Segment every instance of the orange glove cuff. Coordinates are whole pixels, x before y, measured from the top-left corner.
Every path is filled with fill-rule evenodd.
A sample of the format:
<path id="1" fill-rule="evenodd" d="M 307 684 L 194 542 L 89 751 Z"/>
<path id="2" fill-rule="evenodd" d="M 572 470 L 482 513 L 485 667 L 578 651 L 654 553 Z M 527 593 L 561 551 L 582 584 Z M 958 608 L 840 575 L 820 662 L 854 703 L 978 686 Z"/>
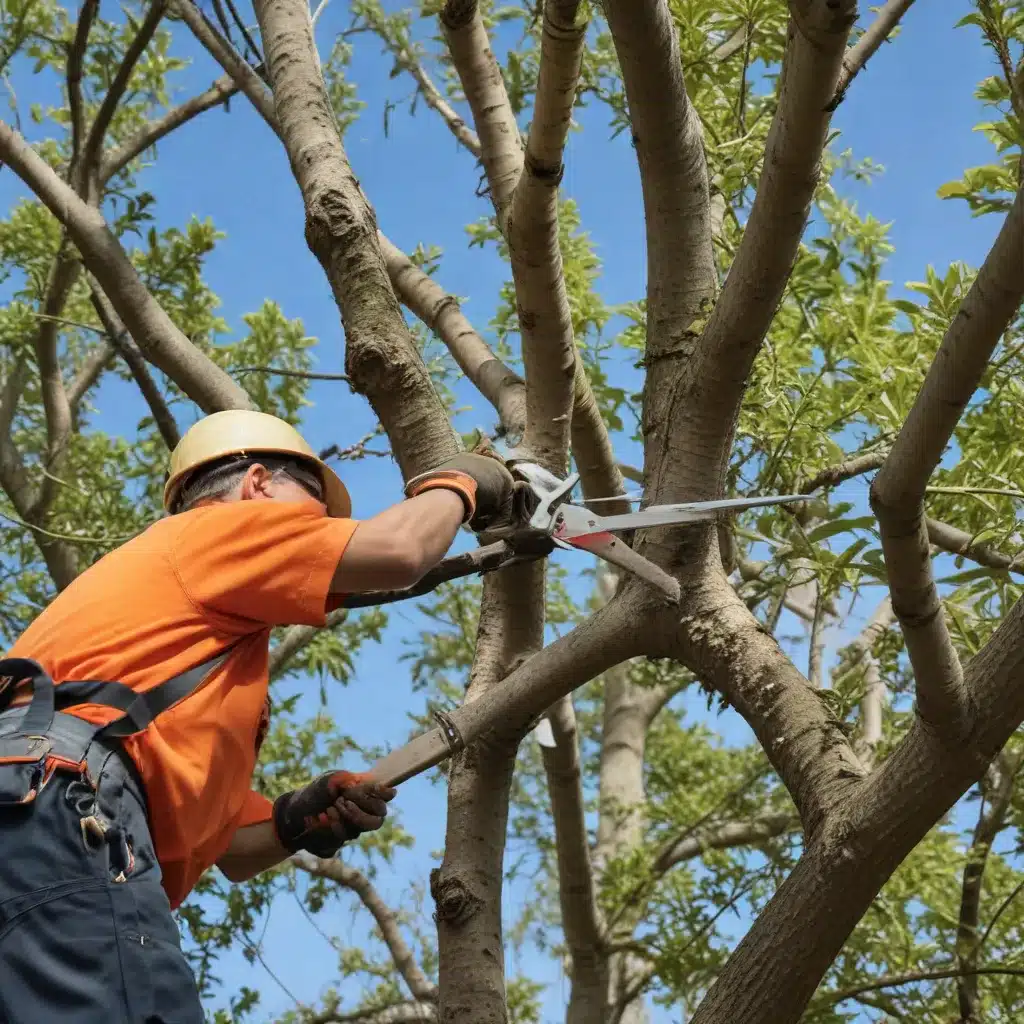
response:
<path id="1" fill-rule="evenodd" d="M 466 509 L 463 522 L 468 522 L 476 513 L 476 495 L 477 485 L 475 480 L 467 474 L 450 470 L 441 470 L 425 476 L 415 483 L 407 496 L 414 497 L 432 489 L 447 489 L 455 492 L 462 498 Z"/>

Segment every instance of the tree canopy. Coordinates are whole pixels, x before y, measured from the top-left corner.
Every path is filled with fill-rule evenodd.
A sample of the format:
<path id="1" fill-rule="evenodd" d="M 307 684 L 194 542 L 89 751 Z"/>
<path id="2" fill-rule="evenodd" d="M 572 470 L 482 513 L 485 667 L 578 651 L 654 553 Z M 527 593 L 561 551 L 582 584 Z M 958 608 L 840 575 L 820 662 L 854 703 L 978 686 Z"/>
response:
<path id="1" fill-rule="evenodd" d="M 829 121 L 882 45 L 895 60 L 919 18 L 954 15 L 895 1 L 858 13 L 850 0 L 550 0 L 537 4 L 431 0 L 411 7 L 356 0 L 310 9 L 298 0 L 66 7 L 52 0 L 0 0 L 0 78 L 9 98 L 0 140 L 6 218 L 0 221 L 0 635 L 5 646 L 88 565 L 158 517 L 168 450 L 197 415 L 221 408 L 256 407 L 297 423 L 364 492 L 361 516 L 398 499 L 404 478 L 483 438 L 527 450 L 554 473 L 578 470 L 586 497 L 673 502 L 736 494 L 804 493 L 807 500 L 689 529 L 639 533 L 630 543 L 681 580 L 680 607 L 666 609 L 642 583 L 574 553 L 443 586 L 412 604 L 334 613 L 326 630 L 280 629 L 270 652 L 274 715 L 256 782 L 271 797 L 332 766 L 366 761 L 433 725 L 431 708 L 448 708 L 469 746 L 400 793 L 388 825 L 328 861 L 302 855 L 240 887 L 211 870 L 179 916 L 196 975 L 216 1021 L 290 1021 L 540 1023 L 554 1001 L 568 1024 L 1004 1021 L 1024 1012 L 1022 813 L 1020 538 L 1024 235 L 1021 150 L 1024 119 L 1024 3 L 975 0 L 956 31 L 964 53 L 983 50 L 989 71 L 976 87 L 991 155 L 938 190 L 992 225 L 993 246 L 982 264 L 925 265 L 905 289 L 890 279 L 891 230 L 850 198 L 883 169 L 834 135 Z M 191 209 L 160 157 L 198 131 L 217 132 L 217 149 L 188 155 L 195 175 L 251 190 L 252 218 L 286 205 L 310 249 L 305 287 L 341 315 L 313 338 L 302 309 L 269 292 L 251 309 L 229 308 L 212 282 L 231 274 L 231 230 Z M 645 291 L 621 297 L 570 187 L 574 140 L 582 130 L 636 161 L 646 247 Z M 424 157 L 455 147 L 465 196 L 425 172 L 420 203 L 436 205 L 469 240 L 471 276 L 452 279 L 452 255 L 375 204 L 374 174 L 349 163 L 361 132 L 386 140 L 414 124 L 425 133 Z M 304 992 L 282 983 L 265 947 L 281 916 L 331 952 L 332 971 Z M 389 736 L 360 734 L 387 685 L 365 667 L 411 677 L 409 717 Z M 402 797 L 447 788 L 444 851 L 423 850 Z M 260 987 L 225 988 L 223 963 L 239 952 L 262 967 Z M 231 147 L 239 118 L 264 133 L 253 169 Z M 366 102 L 361 79 L 388 69 L 400 101 Z M 259 182 L 272 154 L 299 187 L 279 196 Z M 547 960 L 566 981 L 563 1000 L 532 966 Z M 403 896 L 393 878 L 413 862 L 419 871 Z"/>

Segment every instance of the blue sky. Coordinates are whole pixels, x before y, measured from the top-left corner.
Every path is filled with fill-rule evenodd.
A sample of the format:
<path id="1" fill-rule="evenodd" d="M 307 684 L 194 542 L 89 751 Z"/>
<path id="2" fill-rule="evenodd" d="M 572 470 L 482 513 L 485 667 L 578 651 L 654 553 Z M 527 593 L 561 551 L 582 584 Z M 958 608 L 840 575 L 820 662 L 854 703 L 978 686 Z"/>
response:
<path id="1" fill-rule="evenodd" d="M 952 29 L 969 7 L 965 0 L 947 0 L 940 4 L 919 4 L 907 15 L 903 37 L 880 52 L 853 86 L 832 123 L 842 134 L 839 145 L 883 164 L 886 172 L 869 187 L 849 187 L 862 209 L 891 224 L 895 248 L 887 276 L 897 284 L 922 278 L 929 262 L 942 270 L 953 259 L 979 264 L 998 227 L 994 219 L 972 220 L 964 204 L 939 201 L 935 190 L 970 166 L 991 160 L 989 144 L 971 129 L 980 116 L 973 87 L 990 70 L 990 58 L 974 31 Z M 272 297 L 318 339 L 316 370 L 342 370 L 343 347 L 338 314 L 320 267 L 304 243 L 302 202 L 281 147 L 242 99 L 233 100 L 230 114 L 214 109 L 161 144 L 159 162 L 147 173 L 146 186 L 158 196 L 161 225 L 183 225 L 191 216 L 210 217 L 226 236 L 207 262 L 207 282 L 223 299 L 223 316 L 240 332 L 242 316 Z M 416 117 L 408 116 L 409 81 L 388 78 L 390 64 L 371 37 L 359 36 L 351 73 L 368 108 L 346 138 L 347 151 L 386 235 L 408 251 L 418 243 L 441 246 L 445 253 L 438 279 L 450 290 L 467 298 L 463 311 L 482 329 L 489 321 L 505 271 L 495 256 L 468 248 L 464 226 L 486 212 L 485 200 L 475 196 L 480 173 L 446 130 L 422 105 Z M 584 132 L 573 135 L 567 149 L 564 191 L 575 199 L 605 267 L 601 290 L 609 304 L 637 299 L 645 288 L 644 227 L 635 155 L 625 136 L 611 140 L 599 111 L 583 113 Z M 386 642 L 361 651 L 355 682 L 332 693 L 331 710 L 346 730 L 364 743 L 397 743 L 408 735 L 407 713 L 422 706 L 398 657 L 404 641 L 423 626 L 413 607 L 393 606 Z M 265 958 L 291 992 L 309 1002 L 335 974 L 335 956 L 291 902 L 274 906 L 263 946 Z M 376 877 L 381 893 L 397 902 L 412 884 L 423 884 L 444 837 L 444 792 L 422 777 L 404 785 L 395 807 L 418 846 Z M 305 429 L 313 445 L 350 444 L 373 428 L 368 403 L 339 384 L 314 383 Z M 345 469 L 358 517 L 371 515 L 400 497 L 400 477 L 391 461 L 371 459 Z M 269 1017 L 294 1005 L 262 968 L 232 954 L 221 965 L 226 992 L 245 984 L 263 991 L 262 1008 Z M 550 982 L 544 1021 L 559 1021 L 567 992 L 557 964 L 531 956 L 517 968 Z M 138 415 L 137 406 L 125 410 L 116 386 L 100 390 L 100 426 L 130 436 Z M 177 77 L 180 100 L 204 87 L 219 73 L 208 58 L 186 44 L 178 49 L 196 58 L 194 66 Z M 341 909 L 325 911 L 321 925 L 347 942 L 364 934 L 364 923 L 346 898 Z M 323 52 L 349 19 L 344 1 L 333 0 L 317 26 Z M 0 203 L 5 207 L 25 190 L 10 172 L 0 173 Z M 474 400 L 475 410 L 459 426 L 490 426 L 495 418 L 482 400 Z M 731 741 L 745 736 L 743 723 L 723 718 L 714 724 Z M 381 128 L 385 101 L 398 102 L 386 138 Z M 36 98 L 24 75 L 16 81 L 23 104 Z M 863 484 L 850 488 L 851 500 L 867 504 Z M 624 444 L 619 457 L 636 462 L 637 452 Z M 513 903 L 524 897 L 522 889 L 509 893 Z"/>

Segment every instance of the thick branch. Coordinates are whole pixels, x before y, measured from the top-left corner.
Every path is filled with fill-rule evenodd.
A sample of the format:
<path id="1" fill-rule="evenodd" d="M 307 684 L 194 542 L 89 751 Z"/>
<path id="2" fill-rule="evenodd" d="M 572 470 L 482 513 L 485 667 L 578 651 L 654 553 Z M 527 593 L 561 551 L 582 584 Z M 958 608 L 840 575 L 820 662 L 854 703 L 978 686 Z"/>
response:
<path id="1" fill-rule="evenodd" d="M 480 156 L 490 188 L 490 196 L 501 224 L 522 170 L 523 155 L 519 129 L 507 97 L 500 66 L 493 55 L 487 33 L 475 0 L 447 0 L 440 16 L 441 23 L 451 56 L 472 113 L 480 145 Z"/>
<path id="2" fill-rule="evenodd" d="M 368 398 L 390 438 L 393 451 L 405 478 L 430 468 L 458 449 L 457 440 L 391 287 L 378 239 L 375 216 L 351 169 L 319 67 L 308 5 L 301 0 L 260 0 L 255 4 L 282 138 L 306 207 L 306 242 L 323 267 L 339 309 L 346 339 L 345 368 L 357 390 Z"/>
<path id="3" fill-rule="evenodd" d="M 133 160 L 170 133 L 202 113 L 216 106 L 224 104 L 239 90 L 232 78 L 226 75 L 218 79 L 204 92 L 171 109 L 161 117 L 145 126 L 115 149 L 110 150 L 103 158 L 98 176 L 102 186 Z"/>
<path id="4" fill-rule="evenodd" d="M 917 683 L 918 713 L 931 727 L 952 738 L 959 737 L 967 726 L 967 701 L 961 666 L 949 635 L 931 567 L 928 532 L 923 509 L 924 490 L 970 398 L 977 389 L 992 353 L 1024 299 L 1024 192 L 1019 192 L 996 240 L 944 338 L 912 408 L 871 488 L 871 504 L 878 520 L 894 609 L 900 622 Z"/>
<path id="5" fill-rule="evenodd" d="M 833 109 L 842 100 L 850 84 L 890 35 L 905 14 L 913 4 L 915 0 L 887 0 L 872 23 L 855 44 L 848 49 L 843 59 L 841 72 L 836 87 Z"/>
<path id="6" fill-rule="evenodd" d="M 584 804 L 576 719 L 571 696 L 565 696 L 547 714 L 556 745 L 542 747 L 543 756 L 554 823 L 562 926 L 572 964 L 570 997 L 565 1024 L 591 1024 L 602 1021 L 608 998 L 609 975 L 602 920 L 598 906 Z"/>
<path id="7" fill-rule="evenodd" d="M 118 106 L 127 90 L 130 79 L 139 60 L 155 34 L 165 12 L 167 0 L 153 0 L 135 36 L 128 46 L 98 111 L 82 150 L 80 160 L 76 168 L 78 189 L 84 198 L 86 183 L 98 175 L 100 158 L 105 137 Z"/>
<path id="8" fill-rule="evenodd" d="M 99 8 L 98 0 L 84 0 L 79 13 L 73 40 L 68 50 L 66 62 L 66 75 L 71 126 L 71 155 L 70 166 L 72 170 L 77 166 L 82 146 L 85 139 L 85 113 L 81 85 L 84 58 L 92 25 Z"/>
<path id="9" fill-rule="evenodd" d="M 291 858 L 297 866 L 314 876 L 327 878 L 355 893 L 373 917 L 398 971 L 416 1000 L 434 1002 L 437 998 L 437 988 L 422 971 L 417 961 L 416 955 L 403 938 L 396 913 L 389 907 L 368 878 L 359 871 L 338 859 L 322 859 L 303 852 Z"/>
<path id="10" fill-rule="evenodd" d="M 433 278 L 415 266 L 408 257 L 382 234 L 378 232 L 378 238 L 390 279 L 403 303 L 428 327 L 442 339 L 462 371 L 498 412 L 503 430 L 513 437 L 521 436 L 526 426 L 526 390 L 524 382 L 497 357 L 460 310 L 457 300 L 446 292 Z"/>
<path id="11" fill-rule="evenodd" d="M 114 348 L 127 365 L 153 416 L 158 429 L 168 449 L 173 451 L 180 439 L 180 433 L 175 420 L 156 382 L 150 373 L 145 359 L 124 327 L 106 296 L 99 289 L 93 289 L 91 295 L 92 304 L 111 341 Z"/>
<path id="12" fill-rule="evenodd" d="M 116 311 L 150 362 L 158 366 L 205 412 L 231 408 L 247 408 L 252 405 L 245 391 L 186 338 L 147 290 L 126 253 L 97 210 L 82 201 L 27 144 L 20 135 L 4 123 L 0 123 L 0 157 L 28 186 L 66 228 L 88 268 L 96 278 Z"/>
<path id="13" fill-rule="evenodd" d="M 1016 772 L 1020 764 L 1020 757 L 1004 755 L 994 762 L 982 785 L 982 803 L 978 820 L 967 855 L 963 873 L 960 911 L 957 934 L 957 962 L 963 974 L 957 981 L 958 1002 L 961 1016 L 964 1021 L 974 1020 L 979 996 L 977 975 L 969 972 L 977 970 L 981 949 L 979 930 L 979 915 L 984 874 L 990 850 L 999 832 L 1005 827 L 1007 814 L 1013 796 Z"/>
<path id="14" fill-rule="evenodd" d="M 707 491 L 717 491 L 727 462 L 734 421 L 752 365 L 779 304 L 800 244 L 819 177 L 820 161 L 830 121 L 828 109 L 838 76 L 849 32 L 856 16 L 856 0 L 790 0 L 791 19 L 778 89 L 778 105 L 767 140 L 762 173 L 748 221 L 720 297 L 709 320 L 690 379 L 685 406 L 680 404 L 678 421 L 672 425 L 681 437 L 692 437 L 686 449 L 695 449 L 692 472 Z"/>
<path id="15" fill-rule="evenodd" d="M 276 679 L 288 669 L 288 663 L 305 647 L 310 643 L 319 631 L 317 627 L 299 625 L 290 627 L 279 641 L 270 651 L 268 669 L 270 680 Z M 332 629 L 346 621 L 348 609 L 338 609 L 327 614 L 325 629 Z"/>

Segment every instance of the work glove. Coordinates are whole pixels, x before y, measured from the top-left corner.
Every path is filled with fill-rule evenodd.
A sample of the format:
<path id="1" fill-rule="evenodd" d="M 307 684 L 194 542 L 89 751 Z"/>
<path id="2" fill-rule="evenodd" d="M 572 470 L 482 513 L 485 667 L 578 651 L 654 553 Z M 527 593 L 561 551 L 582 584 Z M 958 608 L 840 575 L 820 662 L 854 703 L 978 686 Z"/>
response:
<path id="1" fill-rule="evenodd" d="M 480 533 L 492 527 L 509 523 L 514 517 L 515 481 L 498 454 L 482 454 L 466 452 L 457 455 L 431 470 L 413 478 L 407 483 L 405 493 L 410 498 L 434 488 L 447 488 L 462 496 L 466 509 L 465 521 L 474 532 Z"/>
<path id="2" fill-rule="evenodd" d="M 396 794 L 397 790 L 369 780 L 363 775 L 337 771 L 321 775 L 306 786 L 280 795 L 273 804 L 273 824 L 279 843 L 292 854 L 302 849 L 320 858 L 333 857 L 344 843 L 354 839 L 364 832 L 380 829 L 388 812 L 386 805 Z"/>

